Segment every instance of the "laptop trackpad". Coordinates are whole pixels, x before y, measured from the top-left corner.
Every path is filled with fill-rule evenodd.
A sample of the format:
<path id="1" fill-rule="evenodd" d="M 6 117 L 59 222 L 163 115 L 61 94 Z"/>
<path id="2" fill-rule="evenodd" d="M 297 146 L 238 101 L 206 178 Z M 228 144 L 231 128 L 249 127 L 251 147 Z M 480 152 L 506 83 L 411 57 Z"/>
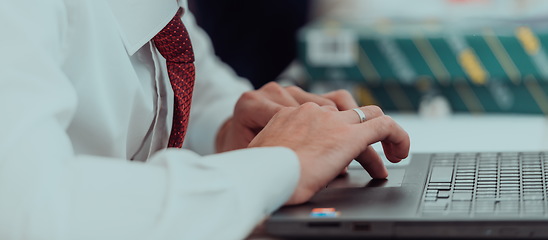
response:
<path id="1" fill-rule="evenodd" d="M 349 168 L 347 176 L 339 177 L 330 183 L 326 188 L 352 188 L 375 187 L 401 187 L 405 174 L 405 168 L 388 168 L 389 174 L 388 179 L 372 179 L 366 171 L 362 169 Z"/>

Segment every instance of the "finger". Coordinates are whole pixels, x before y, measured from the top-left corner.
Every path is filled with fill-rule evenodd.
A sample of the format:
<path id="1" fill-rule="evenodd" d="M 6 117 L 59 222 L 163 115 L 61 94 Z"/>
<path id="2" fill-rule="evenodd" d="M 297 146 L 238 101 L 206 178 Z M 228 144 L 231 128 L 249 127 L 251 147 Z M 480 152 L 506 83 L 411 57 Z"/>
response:
<path id="1" fill-rule="evenodd" d="M 345 110 L 349 110 L 358 107 L 358 105 L 355 100 L 354 98 L 348 91 L 344 90 L 336 90 L 338 91 L 334 91 L 321 95 L 324 97 L 334 102 L 339 110 L 343 111 Z"/>
<path id="2" fill-rule="evenodd" d="M 321 106 L 332 106 L 337 107 L 336 103 L 329 99 L 315 94 L 309 93 L 296 86 L 288 86 L 290 87 L 286 87 L 287 92 L 300 104 L 303 104 L 307 102 L 313 102 Z"/>
<path id="3" fill-rule="evenodd" d="M 299 106 L 300 104 L 286 89 L 275 82 L 270 82 L 259 89 L 256 91 L 263 95 L 263 97 L 283 106 Z"/>
<path id="4" fill-rule="evenodd" d="M 388 176 L 388 172 L 381 158 L 375 150 L 370 146 L 368 146 L 365 151 L 360 154 L 355 160 L 360 163 L 360 164 L 369 174 L 372 178 L 377 179 L 384 179 Z"/>
<path id="5" fill-rule="evenodd" d="M 325 111 L 337 112 L 338 113 L 340 112 L 338 108 L 336 106 L 332 105 L 324 105 L 319 107 L 321 108 L 321 109 Z"/>
<path id="6" fill-rule="evenodd" d="M 347 175 L 348 173 L 348 166 L 344 168 L 338 175 L 338 177 L 343 177 Z"/>
<path id="7" fill-rule="evenodd" d="M 360 107 L 358 108 L 365 114 L 366 120 L 366 121 L 369 120 L 380 117 L 384 115 L 383 111 L 378 106 L 372 105 Z M 360 123 L 360 117 L 358 113 L 355 112 L 357 111 L 351 110 L 348 110 L 341 112 L 341 114 L 344 119 L 347 123 L 353 124 Z"/>
<path id="8" fill-rule="evenodd" d="M 359 135 L 357 137 L 363 141 L 364 146 L 368 146 L 373 143 L 381 141 L 383 145 L 386 157 L 392 162 L 398 162 L 407 157 L 409 152 L 410 144 L 409 136 L 393 119 L 385 115 L 367 121 L 362 124 L 358 124 L 352 125 L 358 128 L 354 133 Z"/>
<path id="9" fill-rule="evenodd" d="M 268 122 L 277 112 L 281 110 L 284 106 L 271 100 L 271 99 L 266 97 L 261 93 L 257 91 L 250 91 L 242 94 L 234 110 L 234 116 L 238 117 L 238 121 L 239 121 L 250 127 L 261 127 L 265 126 Z"/>
<path id="10" fill-rule="evenodd" d="M 386 158 L 390 161 L 394 163 L 401 161 L 404 158 L 401 158 L 393 154 L 395 146 L 392 143 L 388 142 L 381 142 Z"/>

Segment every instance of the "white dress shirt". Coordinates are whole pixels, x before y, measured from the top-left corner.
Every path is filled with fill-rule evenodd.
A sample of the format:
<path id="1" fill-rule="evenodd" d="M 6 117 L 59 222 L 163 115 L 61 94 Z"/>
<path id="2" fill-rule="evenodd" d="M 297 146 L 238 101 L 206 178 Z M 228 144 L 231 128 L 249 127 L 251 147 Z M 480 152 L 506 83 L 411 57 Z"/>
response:
<path id="1" fill-rule="evenodd" d="M 192 150 L 165 150 L 170 132 L 173 104 L 173 95 L 165 67 L 165 61 L 149 40 L 166 25 L 180 6 L 186 9 L 186 3 L 170 0 L 25 0 L 21 1 L 3 1 L 0 10 L 0 123 L 0 239 L 240 239 L 245 237 L 258 221 L 278 207 L 291 195 L 299 177 L 299 164 L 294 153 L 286 148 L 254 148 L 213 155 L 214 138 L 220 126 L 232 113 L 234 105 L 241 93 L 250 89 L 250 85 L 238 77 L 213 55 L 208 37 L 197 27 L 190 13 L 184 13 L 183 20 L 189 31 L 196 55 L 196 82 L 189 128 L 184 147 Z"/>

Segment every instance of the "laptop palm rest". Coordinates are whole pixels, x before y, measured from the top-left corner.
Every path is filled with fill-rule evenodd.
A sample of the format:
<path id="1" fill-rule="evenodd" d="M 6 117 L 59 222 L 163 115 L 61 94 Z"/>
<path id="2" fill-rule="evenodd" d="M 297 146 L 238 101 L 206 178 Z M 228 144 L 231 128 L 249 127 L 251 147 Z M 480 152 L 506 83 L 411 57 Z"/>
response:
<path id="1" fill-rule="evenodd" d="M 309 202 L 295 206 L 287 206 L 280 209 L 268 220 L 266 226 L 267 232 L 280 236 L 296 237 L 317 236 L 342 236 L 389 236 L 393 235 L 395 220 L 415 218 L 420 201 L 426 175 L 424 170 L 428 164 L 426 160 L 420 164 L 389 168 L 389 177 L 385 179 L 372 179 L 367 172 L 360 167 L 350 167 L 347 176 L 336 179 L 313 197 Z"/>

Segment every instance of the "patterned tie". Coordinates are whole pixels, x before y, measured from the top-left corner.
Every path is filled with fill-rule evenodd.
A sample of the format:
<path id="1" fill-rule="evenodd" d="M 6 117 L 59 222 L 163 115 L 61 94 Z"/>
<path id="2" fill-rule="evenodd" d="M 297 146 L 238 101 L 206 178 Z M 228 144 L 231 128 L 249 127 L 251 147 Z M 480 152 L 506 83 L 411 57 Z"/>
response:
<path id="1" fill-rule="evenodd" d="M 185 135 L 188 122 L 195 76 L 194 55 L 188 32 L 181 20 L 182 9 L 179 9 L 175 16 L 153 39 L 155 46 L 167 62 L 167 68 L 168 74 L 174 93 L 174 109 L 173 124 L 168 146 L 180 148 L 182 146 Z"/>

